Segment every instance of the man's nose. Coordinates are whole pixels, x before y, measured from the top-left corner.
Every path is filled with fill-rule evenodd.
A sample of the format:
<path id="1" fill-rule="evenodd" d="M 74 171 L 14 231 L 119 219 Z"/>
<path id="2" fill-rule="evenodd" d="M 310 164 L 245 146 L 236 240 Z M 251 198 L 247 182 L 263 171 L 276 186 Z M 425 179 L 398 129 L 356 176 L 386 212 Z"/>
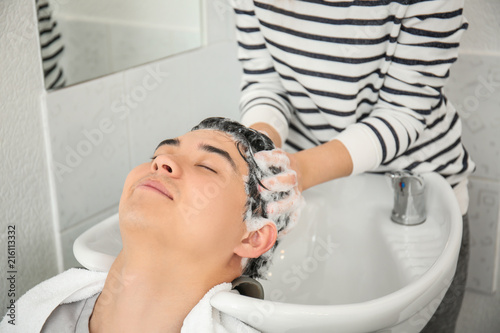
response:
<path id="1" fill-rule="evenodd" d="M 181 168 L 178 162 L 176 162 L 174 157 L 167 154 L 163 154 L 156 157 L 153 162 L 151 167 L 153 172 L 155 172 L 166 175 L 173 178 L 178 178 L 181 176 L 182 172 Z"/>

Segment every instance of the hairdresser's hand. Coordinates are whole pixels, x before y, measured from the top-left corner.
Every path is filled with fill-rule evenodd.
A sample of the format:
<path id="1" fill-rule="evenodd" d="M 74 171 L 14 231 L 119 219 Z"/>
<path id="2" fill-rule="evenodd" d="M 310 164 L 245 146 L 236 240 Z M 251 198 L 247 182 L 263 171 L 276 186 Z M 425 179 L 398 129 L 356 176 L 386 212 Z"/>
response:
<path id="1" fill-rule="evenodd" d="M 295 156 L 286 152 L 281 149 L 277 148 L 269 151 L 261 151 L 255 154 L 255 159 L 260 169 L 266 172 L 271 166 L 276 173 L 262 179 L 262 184 L 269 190 L 275 192 L 279 191 L 280 192 L 287 191 L 296 188 L 300 191 L 300 183 L 299 174 L 296 169 L 297 163 Z"/>
<path id="2" fill-rule="evenodd" d="M 303 150 L 293 154 L 285 153 L 289 160 L 289 167 L 296 172 L 297 184 L 297 189 L 301 192 L 309 188 L 327 181 L 351 175 L 353 171 L 353 162 L 350 154 L 345 146 L 338 140 L 332 140 L 315 147 Z M 264 133 L 269 136 L 277 148 L 281 146 L 281 139 L 277 131 L 272 127 L 265 123 L 257 123 L 251 126 L 254 129 Z"/>
<path id="3" fill-rule="evenodd" d="M 276 155 L 284 154 L 288 157 L 288 161 L 286 161 L 286 158 L 283 158 L 285 170 L 292 169 L 297 174 L 293 176 L 288 173 L 284 173 L 277 176 L 278 180 L 283 183 L 288 184 L 294 187 L 301 193 L 303 189 L 302 182 L 302 169 L 295 155 L 286 152 L 281 149 L 281 139 L 278 133 L 275 128 L 266 123 L 261 122 L 252 125 L 251 128 L 260 132 L 268 136 L 272 140 L 274 144 L 277 149 L 273 150 L 274 153 L 267 154 L 270 152 L 260 152 L 268 156 L 267 160 L 270 160 L 273 158 L 273 154 Z"/>
<path id="4" fill-rule="evenodd" d="M 267 208 L 267 215 L 291 213 L 297 211 L 303 200 L 299 186 L 299 181 L 298 174 L 291 164 L 295 162 L 293 155 L 287 153 L 281 149 L 275 149 L 270 151 L 260 151 L 254 155 L 256 162 L 265 175 L 261 181 L 264 188 L 259 187 L 262 196 L 270 198 Z M 284 197 L 280 193 L 288 193 Z"/>

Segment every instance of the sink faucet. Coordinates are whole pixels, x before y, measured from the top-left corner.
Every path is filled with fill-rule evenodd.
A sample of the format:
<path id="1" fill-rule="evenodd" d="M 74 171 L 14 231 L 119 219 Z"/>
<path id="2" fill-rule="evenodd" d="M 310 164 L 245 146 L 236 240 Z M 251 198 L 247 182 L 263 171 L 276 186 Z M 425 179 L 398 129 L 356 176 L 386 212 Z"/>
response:
<path id="1" fill-rule="evenodd" d="M 422 177 L 409 171 L 393 171 L 386 174 L 391 178 L 394 191 L 394 206 L 391 214 L 391 218 L 394 222 L 405 225 L 415 225 L 423 223 L 426 219 L 425 194 L 425 184 Z"/>

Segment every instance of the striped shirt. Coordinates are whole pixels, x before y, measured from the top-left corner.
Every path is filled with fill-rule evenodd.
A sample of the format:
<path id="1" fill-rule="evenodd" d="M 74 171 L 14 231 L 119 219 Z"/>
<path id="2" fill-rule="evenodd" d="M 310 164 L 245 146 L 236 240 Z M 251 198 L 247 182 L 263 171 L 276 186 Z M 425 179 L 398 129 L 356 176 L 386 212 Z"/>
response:
<path id="1" fill-rule="evenodd" d="M 460 38 L 468 25 L 462 14 L 463 0 L 264 0 L 231 0 L 235 12 L 238 49 L 238 56 L 243 68 L 241 101 L 242 123 L 248 125 L 258 122 L 268 123 L 276 129 L 289 149 L 296 151 L 313 147 L 336 138 L 344 144 L 352 157 L 354 167 L 353 174 L 369 171 L 407 170 L 419 173 L 434 171 L 444 176 L 452 186 L 462 183 L 473 170 L 474 165 L 461 142 L 461 122 L 455 109 L 443 93 L 443 87 L 449 77 L 450 67 L 457 59 Z"/>

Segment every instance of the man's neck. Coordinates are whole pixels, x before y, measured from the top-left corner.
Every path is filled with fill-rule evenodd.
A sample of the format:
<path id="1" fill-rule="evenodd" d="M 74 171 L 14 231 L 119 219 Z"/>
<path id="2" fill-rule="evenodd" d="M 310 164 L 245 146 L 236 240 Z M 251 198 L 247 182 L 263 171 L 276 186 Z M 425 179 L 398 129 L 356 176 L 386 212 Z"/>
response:
<path id="1" fill-rule="evenodd" d="M 206 274 L 200 275 L 203 269 L 177 262 L 169 265 L 168 258 L 160 258 L 151 254 L 147 256 L 134 253 L 134 255 L 122 251 L 113 264 L 109 272 L 103 289 L 96 302 L 89 325 L 90 332 L 94 333 L 103 332 L 151 332 L 155 331 L 168 332 L 180 332 L 184 319 L 191 310 L 214 285 L 224 282 L 223 278 L 212 277 L 208 278 Z"/>

